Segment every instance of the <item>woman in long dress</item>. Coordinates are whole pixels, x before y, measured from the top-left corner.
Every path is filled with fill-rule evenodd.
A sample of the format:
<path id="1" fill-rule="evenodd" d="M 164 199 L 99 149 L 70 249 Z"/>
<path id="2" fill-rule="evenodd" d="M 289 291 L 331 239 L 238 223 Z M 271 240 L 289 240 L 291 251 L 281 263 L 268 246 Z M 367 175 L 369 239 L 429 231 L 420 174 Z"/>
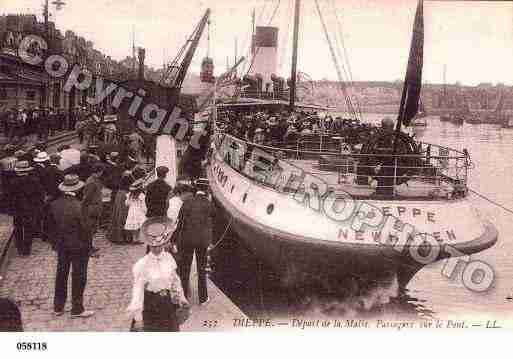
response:
<path id="1" fill-rule="evenodd" d="M 130 232 L 131 239 L 131 243 L 138 244 L 143 244 L 138 240 L 139 230 L 146 219 L 147 208 L 145 201 L 145 196 L 143 190 L 143 180 L 138 180 L 131 185 L 129 189 L 130 191 L 125 202 L 128 207 L 128 213 L 124 229 Z"/>
<path id="2" fill-rule="evenodd" d="M 133 270 L 134 281 L 131 301 L 128 310 L 133 321 L 133 329 L 144 329 L 144 331 L 180 331 L 180 319 L 177 315 L 177 310 L 188 310 L 189 304 L 184 294 L 180 279 L 176 271 L 177 265 L 172 255 L 163 249 L 169 244 L 170 238 L 176 229 L 176 222 L 166 217 L 152 217 L 145 222 L 141 229 L 141 236 L 150 248 L 149 252 L 135 263 Z"/>
<path id="3" fill-rule="evenodd" d="M 127 198 L 128 192 L 131 182 L 130 176 L 123 176 L 120 182 L 120 186 L 114 200 L 112 208 L 111 222 L 108 234 L 108 238 L 111 242 L 119 244 L 130 243 L 131 238 L 124 229 L 128 214 L 128 207 L 125 202 Z"/>

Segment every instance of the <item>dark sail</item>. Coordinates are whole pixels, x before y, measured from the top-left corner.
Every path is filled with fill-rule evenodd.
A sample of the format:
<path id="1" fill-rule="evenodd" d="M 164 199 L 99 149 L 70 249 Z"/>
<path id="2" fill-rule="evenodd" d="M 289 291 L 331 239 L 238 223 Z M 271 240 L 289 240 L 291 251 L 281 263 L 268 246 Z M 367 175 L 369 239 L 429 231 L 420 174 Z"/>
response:
<path id="1" fill-rule="evenodd" d="M 423 53 L 424 39 L 423 1 L 420 0 L 417 7 L 413 29 L 413 33 L 412 38 L 407 69 L 398 117 L 398 122 L 403 124 L 404 126 L 408 126 L 417 113 L 419 108 L 419 103 L 422 84 Z"/>

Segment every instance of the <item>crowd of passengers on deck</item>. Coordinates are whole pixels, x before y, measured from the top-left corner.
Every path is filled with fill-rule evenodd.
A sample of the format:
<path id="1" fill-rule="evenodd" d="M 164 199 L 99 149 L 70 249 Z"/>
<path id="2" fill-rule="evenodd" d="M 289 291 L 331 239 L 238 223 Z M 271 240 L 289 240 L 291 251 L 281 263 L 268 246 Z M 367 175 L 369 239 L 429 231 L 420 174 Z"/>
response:
<path id="1" fill-rule="evenodd" d="M 287 144 L 301 143 L 301 149 L 306 151 L 299 156 L 314 156 L 306 142 L 317 139 L 315 152 L 319 152 L 319 164 L 328 167 L 338 175 L 338 183 L 368 186 L 371 194 L 389 197 L 397 195 L 420 197 L 445 197 L 450 193 L 454 194 L 454 186 L 444 181 L 436 181 L 437 175 L 432 172 L 436 169 L 429 166 L 429 148 L 426 153 L 411 149 L 422 158 L 410 159 L 406 157 L 399 159 L 396 170 L 392 160 L 394 123 L 391 119 L 384 118 L 380 127 L 360 123 L 356 120 L 327 116 L 323 118 L 318 114 L 294 113 L 270 113 L 260 112 L 252 114 L 231 112 L 224 112 L 218 118 L 218 124 L 224 132 L 253 144 L 239 148 L 236 152 L 227 148 L 223 149 L 223 160 L 233 168 L 249 177 L 273 187 L 278 183 L 284 184 L 291 179 L 285 175 L 302 171 L 298 168 L 284 171 L 283 166 L 296 167 L 292 164 L 280 161 L 291 156 L 298 156 L 294 147 Z M 363 150 L 362 145 L 368 144 L 370 139 L 374 136 L 372 150 L 378 153 L 365 158 L 360 158 L 356 166 L 352 159 L 345 163 L 337 162 L 338 157 L 320 156 L 329 152 L 327 145 L 320 151 L 318 138 L 322 135 L 327 135 L 326 142 L 332 141 L 336 152 L 341 153 L 343 148 L 347 148 L 348 152 L 343 154 L 360 154 Z M 262 145 L 280 148 L 280 151 L 272 151 L 273 159 L 266 158 L 261 151 L 255 151 L 255 145 Z M 412 137 L 404 134 L 406 142 L 414 141 Z M 236 150 L 237 145 L 232 143 L 228 146 Z M 421 170 L 425 165 L 428 172 Z M 431 173 L 425 180 L 426 173 Z"/>
<path id="2" fill-rule="evenodd" d="M 340 135 L 346 138 L 348 143 L 355 144 L 361 142 L 357 132 L 362 129 L 369 129 L 370 125 L 362 124 L 357 120 L 347 118 L 327 116 L 323 116 L 315 113 L 311 114 L 303 112 L 294 113 L 284 112 L 275 113 L 271 112 L 244 113 L 242 112 L 225 112 L 220 115 L 218 124 L 225 132 L 238 138 L 243 139 L 256 144 L 265 145 L 274 145 L 294 142 L 299 139 L 314 135 L 328 134 L 332 136 Z"/>

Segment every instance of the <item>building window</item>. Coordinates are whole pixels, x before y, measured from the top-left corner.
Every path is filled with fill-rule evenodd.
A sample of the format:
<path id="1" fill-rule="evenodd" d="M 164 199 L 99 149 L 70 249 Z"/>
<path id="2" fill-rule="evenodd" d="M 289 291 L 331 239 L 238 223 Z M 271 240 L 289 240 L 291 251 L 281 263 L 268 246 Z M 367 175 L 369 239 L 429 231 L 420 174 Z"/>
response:
<path id="1" fill-rule="evenodd" d="M 27 100 L 34 101 L 36 96 L 36 92 L 32 90 L 28 91 L 26 93 Z"/>
<path id="2" fill-rule="evenodd" d="M 6 89 L 0 89 L 0 100 L 4 100 L 7 99 L 7 93 Z"/>

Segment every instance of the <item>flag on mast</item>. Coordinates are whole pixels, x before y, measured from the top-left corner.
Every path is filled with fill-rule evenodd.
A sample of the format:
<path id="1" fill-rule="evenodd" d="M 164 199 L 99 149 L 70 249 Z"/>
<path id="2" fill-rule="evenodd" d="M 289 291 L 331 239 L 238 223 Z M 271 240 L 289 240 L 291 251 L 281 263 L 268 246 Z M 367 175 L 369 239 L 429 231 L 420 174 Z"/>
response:
<path id="1" fill-rule="evenodd" d="M 408 126 L 419 110 L 419 105 L 422 82 L 423 54 L 424 40 L 423 0 L 419 0 L 415 16 L 413 31 L 407 69 L 398 117 L 398 127 L 402 124 Z"/>

